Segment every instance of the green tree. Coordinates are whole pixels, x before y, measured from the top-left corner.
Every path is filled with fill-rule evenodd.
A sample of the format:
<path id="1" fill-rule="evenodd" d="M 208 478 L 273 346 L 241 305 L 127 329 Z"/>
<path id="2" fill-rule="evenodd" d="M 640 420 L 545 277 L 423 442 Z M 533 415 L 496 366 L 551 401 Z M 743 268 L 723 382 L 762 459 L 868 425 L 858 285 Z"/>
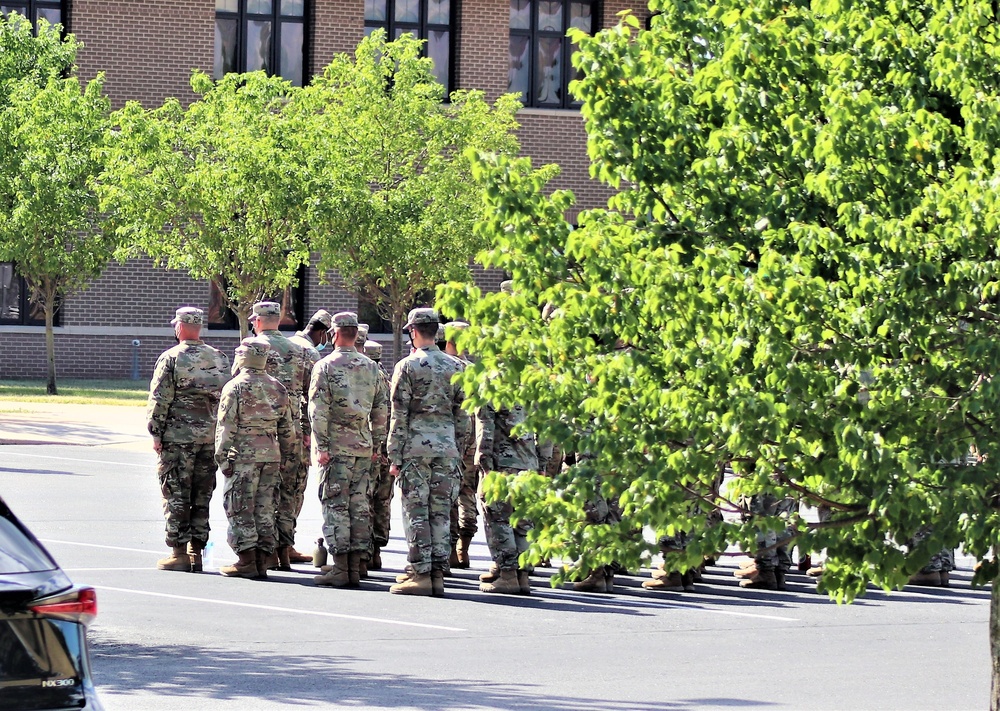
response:
<path id="1" fill-rule="evenodd" d="M 889 589 L 901 587 L 939 549 L 958 545 L 984 563 L 974 582 L 993 582 L 991 634 L 994 667 L 992 709 L 1000 708 L 1000 587 L 994 553 L 1000 516 L 1000 458 L 994 451 L 1000 414 L 1000 304 L 1000 226 L 998 19 L 990 2 L 687 1 L 655 2 L 651 31 L 627 15 L 621 25 L 580 41 L 575 64 L 587 73 L 573 88 L 583 101 L 593 175 L 620 190 L 607 209 L 584 212 L 575 231 L 562 216 L 573 200 L 566 192 L 543 196 L 552 170 L 532 171 L 524 161 L 482 160 L 477 169 L 490 186 L 479 234 L 494 244 L 481 261 L 513 272 L 516 293 L 483 296 L 473 287 L 454 285 L 438 291 L 444 308 L 472 321 L 463 342 L 480 357 L 465 373 L 471 404 L 530 402 L 528 428 L 588 457 L 550 481 L 534 475 L 488 481 L 491 497 L 513 496 L 517 510 L 536 522 L 533 556 L 563 556 L 583 570 L 615 560 L 634 566 L 656 547 L 632 536 L 634 526 L 649 525 L 659 534 L 687 531 L 694 541 L 667 563 L 685 569 L 734 542 L 753 551 L 758 533 L 783 530 L 803 551 L 828 550 L 822 588 L 848 602 L 871 583 Z M 740 513 L 740 497 L 769 493 L 832 509 L 831 520 L 812 524 L 799 515 L 709 523 L 711 509 Z M 598 492 L 620 500 L 627 519 L 621 526 L 580 526 L 584 504 Z M 734 475 L 721 491 L 716 480 L 726 466 Z"/>
<path id="2" fill-rule="evenodd" d="M 73 39 L 60 40 L 60 27 L 41 22 L 35 38 L 29 22 L 15 14 L 8 21 L 0 20 L 0 260 L 13 262 L 28 285 L 32 302 L 43 309 L 46 329 L 47 393 L 57 395 L 53 325 L 56 310 L 67 295 L 84 288 L 104 270 L 116 247 L 114 235 L 104 232 L 94 183 L 103 168 L 102 152 L 109 135 L 110 102 L 103 94 L 103 76 L 83 85 L 70 75 L 77 45 Z"/>
<path id="3" fill-rule="evenodd" d="M 300 266 L 308 262 L 309 254 L 302 225 L 307 194 L 304 173 L 297 165 L 295 126 L 284 109 L 297 90 L 287 81 L 259 72 L 227 75 L 217 83 L 202 72 L 194 72 L 191 84 L 201 98 L 185 108 L 175 98 L 150 111 L 133 101 L 112 116 L 118 130 L 101 187 L 102 206 L 110 215 L 126 247 L 120 256 L 148 255 L 160 265 L 188 272 L 192 277 L 216 283 L 226 305 L 237 314 L 241 335 L 247 335 L 249 315 L 253 302 L 278 293 L 294 282 Z"/>
<path id="4" fill-rule="evenodd" d="M 471 257 L 483 247 L 472 230 L 481 202 L 481 188 L 473 183 L 467 148 L 512 155 L 517 151 L 515 112 L 520 107 L 514 96 L 503 96 L 490 106 L 479 91 L 457 91 L 443 104 L 443 89 L 434 79 L 431 60 L 420 57 L 420 42 L 407 35 L 387 44 L 382 33 L 375 33 L 360 44 L 353 59 L 341 54 L 302 92 L 297 110 L 304 124 L 302 153 L 309 165 L 312 196 L 307 207 L 313 247 L 320 255 L 320 271 L 338 270 L 347 286 L 369 297 L 393 324 L 395 357 L 401 356 L 402 328 L 408 311 L 422 295 L 446 280 L 466 278 Z"/>

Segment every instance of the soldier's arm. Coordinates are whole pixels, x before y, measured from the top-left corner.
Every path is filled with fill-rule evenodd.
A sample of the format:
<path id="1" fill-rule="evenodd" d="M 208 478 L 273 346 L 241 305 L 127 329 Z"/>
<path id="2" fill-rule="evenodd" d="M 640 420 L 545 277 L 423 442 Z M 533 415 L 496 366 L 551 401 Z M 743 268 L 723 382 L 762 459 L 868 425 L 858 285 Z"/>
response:
<path id="1" fill-rule="evenodd" d="M 392 466 L 399 467 L 402 463 L 402 453 L 409 427 L 409 407 L 412 396 L 411 386 L 402 361 L 395 367 L 390 389 L 391 413 L 387 441 L 387 455 Z"/>
<path id="2" fill-rule="evenodd" d="M 233 437 L 238 423 L 238 399 L 235 388 L 224 389 L 219 404 L 215 443 L 215 460 L 225 476 L 229 476 L 231 472 L 231 461 L 235 458 L 235 454 L 232 450 Z"/>
<path id="3" fill-rule="evenodd" d="M 154 448 L 158 450 L 166 425 L 166 421 L 170 406 L 174 399 L 175 394 L 174 371 L 174 359 L 163 354 L 158 358 L 150 384 L 147 411 L 147 427 L 154 440 Z"/>
<path id="4" fill-rule="evenodd" d="M 293 404 L 290 397 L 286 395 L 283 405 L 281 415 L 278 421 L 277 428 L 277 434 L 283 470 L 288 460 L 295 456 L 295 448 L 296 440 L 294 424 L 294 413 Z"/>
<path id="5" fill-rule="evenodd" d="M 550 441 L 541 441 L 535 436 L 536 455 L 538 460 L 538 472 L 544 474 L 546 471 L 553 454 L 553 443 Z"/>
<path id="6" fill-rule="evenodd" d="M 308 410 L 310 423 L 312 430 L 312 447 L 317 457 L 328 456 L 330 451 L 329 422 L 330 395 L 328 380 L 322 367 L 313 368 L 309 389 L 309 397 Z M 326 462 L 318 461 L 314 463 L 322 465 Z"/>
<path id="7" fill-rule="evenodd" d="M 310 392 L 312 379 L 312 373 L 320 359 L 319 354 L 313 349 L 304 349 L 305 356 L 304 363 L 305 367 L 304 384 L 302 390 L 302 396 L 300 404 L 300 420 L 302 425 L 303 443 L 307 447 L 309 444 L 311 434 L 311 424 L 308 406 L 311 396 Z"/>
<path id="8" fill-rule="evenodd" d="M 452 390 L 452 406 L 455 425 L 455 432 L 456 446 L 460 448 L 462 443 L 465 439 L 471 426 L 470 415 L 462 409 L 462 404 L 465 396 L 460 377 L 456 376 L 451 384 Z"/>
<path id="9" fill-rule="evenodd" d="M 373 456 L 379 455 L 386 441 L 388 413 L 388 393 L 385 383 L 378 370 L 378 366 L 374 365 L 372 370 L 375 381 L 375 393 L 370 418 L 370 423 L 373 441 Z"/>
<path id="10" fill-rule="evenodd" d="M 494 459 L 493 454 L 495 427 L 495 417 L 493 408 L 487 404 L 477 410 L 475 419 L 476 435 L 476 449 L 474 463 L 484 471 L 491 471 L 494 467 Z"/>

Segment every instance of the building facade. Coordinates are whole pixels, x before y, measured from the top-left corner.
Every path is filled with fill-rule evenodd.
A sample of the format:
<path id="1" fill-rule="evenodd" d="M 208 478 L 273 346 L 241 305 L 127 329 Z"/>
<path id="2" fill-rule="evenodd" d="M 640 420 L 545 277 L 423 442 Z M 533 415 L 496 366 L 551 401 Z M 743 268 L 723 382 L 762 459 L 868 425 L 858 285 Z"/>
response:
<path id="1" fill-rule="evenodd" d="M 556 162 L 563 170 L 552 187 L 574 190 L 578 209 L 603 206 L 611 193 L 590 177 L 583 121 L 566 88 L 574 73 L 569 60 L 573 47 L 565 35 L 570 26 L 592 31 L 616 24 L 618 13 L 629 8 L 643 21 L 648 14 L 642 2 L 621 0 L 3 0 L 0 12 L 17 11 L 37 21 L 60 22 L 84 44 L 78 56 L 79 73 L 84 80 L 104 71 L 106 90 L 116 108 L 133 99 L 153 108 L 169 97 L 194 101 L 189 81 L 193 68 L 216 74 L 263 69 L 301 84 L 320 71 L 337 53 L 351 53 L 366 34 L 383 27 L 391 38 L 409 31 L 424 40 L 439 80 L 451 89 L 482 89 L 490 101 L 507 92 L 520 93 L 525 106 L 518 115 L 521 150 L 537 165 Z M 157 356 L 174 342 L 169 322 L 177 305 L 194 305 L 208 309 L 213 299 L 210 284 L 140 259 L 111 264 L 99 280 L 61 305 L 55 337 L 57 372 L 62 377 L 129 378 L 137 355 L 139 377 L 148 379 Z M 33 310 L 15 265 L 0 264 L 0 378 L 40 378 L 45 375 L 44 329 Z M 318 309 L 365 311 L 365 305 L 330 274 L 326 284 L 312 267 L 303 270 L 300 286 L 283 297 L 295 302 L 289 312 L 302 319 Z M 215 314 L 213 327 L 204 335 L 207 341 L 231 353 L 239 337 L 225 314 Z M 475 270 L 476 281 L 485 290 L 496 290 L 504 275 Z"/>

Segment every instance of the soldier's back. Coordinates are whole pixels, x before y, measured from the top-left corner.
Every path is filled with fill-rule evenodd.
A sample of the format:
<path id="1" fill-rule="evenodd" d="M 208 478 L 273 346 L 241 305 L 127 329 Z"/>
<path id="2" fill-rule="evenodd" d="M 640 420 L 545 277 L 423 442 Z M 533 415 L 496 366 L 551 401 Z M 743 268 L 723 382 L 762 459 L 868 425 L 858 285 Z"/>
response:
<path id="1" fill-rule="evenodd" d="M 408 412 L 409 432 L 402 451 L 406 457 L 459 457 L 455 433 L 455 389 L 461 386 L 452 384 L 451 379 L 459 370 L 459 366 L 453 358 L 434 346 L 419 349 L 396 365 L 391 386 L 393 408 L 398 406 L 396 394 L 398 388 L 403 387 L 409 392 Z"/>

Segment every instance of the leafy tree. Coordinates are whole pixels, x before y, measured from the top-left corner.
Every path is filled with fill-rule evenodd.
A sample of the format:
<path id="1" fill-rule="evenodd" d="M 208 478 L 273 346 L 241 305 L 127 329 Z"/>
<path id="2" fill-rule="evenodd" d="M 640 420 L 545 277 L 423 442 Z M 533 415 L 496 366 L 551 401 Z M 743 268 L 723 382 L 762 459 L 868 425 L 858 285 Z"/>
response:
<path id="1" fill-rule="evenodd" d="M 59 29 L 41 21 L 36 38 L 28 21 L 15 14 L 7 21 L 0 20 L 0 260 L 13 261 L 29 287 L 32 301 L 43 309 L 46 329 L 47 393 L 57 395 L 53 325 L 58 306 L 67 295 L 84 288 L 104 270 L 115 249 L 114 235 L 103 232 L 94 182 L 103 167 L 102 151 L 109 136 L 110 103 L 103 93 L 103 76 L 83 85 L 70 74 L 77 45 L 71 37 L 62 42 Z"/>
<path id="2" fill-rule="evenodd" d="M 465 372 L 471 405 L 529 403 L 527 427 L 587 457 L 551 481 L 535 475 L 488 480 L 491 497 L 512 496 L 517 510 L 536 522 L 532 556 L 565 556 L 583 570 L 615 560 L 634 566 L 655 547 L 632 536 L 634 526 L 649 525 L 660 535 L 688 531 L 693 542 L 667 562 L 683 570 L 733 542 L 753 551 L 758 533 L 771 531 L 805 551 L 829 551 L 821 587 L 848 602 L 872 584 L 897 589 L 939 549 L 959 545 L 983 563 L 973 581 L 992 582 L 993 709 L 1000 708 L 1000 584 L 994 551 L 1000 524 L 997 442 L 1000 387 L 1000 248 L 998 19 L 991 2 L 931 0 L 897 2 L 654 0 L 652 30 L 641 32 L 633 16 L 592 38 L 580 37 L 575 64 L 587 73 L 573 88 L 583 101 L 593 175 L 620 190 L 607 209 L 587 211 L 573 231 L 563 216 L 573 197 L 563 192 L 543 196 L 552 169 L 532 171 L 526 162 L 482 158 L 477 168 L 490 185 L 479 237 L 495 242 L 481 261 L 513 272 L 516 293 L 483 296 L 473 287 L 454 285 L 438 291 L 443 306 L 472 322 L 462 340 L 480 359 Z M 710 510 L 741 513 L 740 499 L 758 493 L 830 507 L 830 520 L 812 524 L 799 515 L 709 522 Z M 627 519 L 621 526 L 580 526 L 584 506 L 597 492 L 620 501 Z M 728 466 L 733 478 L 720 490 L 718 476 Z"/>
<path id="3" fill-rule="evenodd" d="M 295 280 L 299 267 L 308 262 L 309 254 L 302 226 L 306 189 L 303 171 L 297 167 L 295 126 L 283 109 L 297 90 L 287 81 L 261 73 L 229 74 L 216 84 L 204 73 L 194 72 L 191 87 L 202 97 L 185 109 L 177 99 L 169 99 L 160 107 L 149 111 L 133 101 L 112 116 L 120 131 L 109 153 L 109 166 L 102 181 L 101 200 L 127 246 L 120 256 L 147 255 L 168 268 L 187 271 L 193 278 L 211 280 L 218 286 L 226 306 L 236 312 L 242 336 L 248 334 L 248 318 L 253 302 L 280 292 Z"/>
<path id="4" fill-rule="evenodd" d="M 479 91 L 454 91 L 448 103 L 442 103 L 442 87 L 434 79 L 431 60 L 420 57 L 421 43 L 407 35 L 387 44 L 382 33 L 375 33 L 359 44 L 354 59 L 340 54 L 302 94 L 296 108 L 304 126 L 300 133 L 312 183 L 308 212 L 313 248 L 320 253 L 320 270 L 338 269 L 347 286 L 368 295 L 394 327 L 394 353 L 399 357 L 406 313 L 422 295 L 446 280 L 467 278 L 470 258 L 482 247 L 472 230 L 481 202 L 481 188 L 473 184 L 467 148 L 513 155 L 517 150 L 515 112 L 520 107 L 513 95 L 500 97 L 491 108 Z"/>

